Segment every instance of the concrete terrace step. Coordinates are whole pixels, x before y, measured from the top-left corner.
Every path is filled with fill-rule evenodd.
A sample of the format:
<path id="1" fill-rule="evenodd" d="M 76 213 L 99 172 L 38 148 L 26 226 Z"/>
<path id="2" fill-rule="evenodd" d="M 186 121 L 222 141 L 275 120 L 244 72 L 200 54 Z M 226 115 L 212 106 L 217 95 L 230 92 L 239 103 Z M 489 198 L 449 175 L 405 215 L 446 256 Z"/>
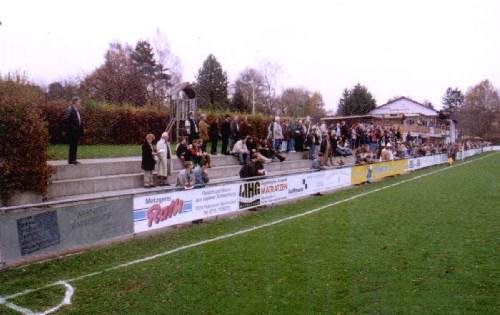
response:
<path id="1" fill-rule="evenodd" d="M 70 179 L 76 179 L 125 174 L 132 174 L 141 172 L 141 157 L 124 157 L 122 158 L 92 159 L 84 159 L 80 160 L 81 164 L 77 165 L 68 165 L 66 161 L 59 160 L 55 161 L 49 161 L 49 164 L 55 167 L 56 171 L 52 178 L 53 181 Z M 238 165 L 238 161 L 234 156 L 217 155 L 212 157 L 212 167 Z M 304 156 L 304 153 L 297 153 L 299 152 L 285 154 L 287 161 L 302 160 Z M 175 157 L 173 159 L 173 169 L 178 170 L 182 169 L 182 162 Z"/>
<path id="2" fill-rule="evenodd" d="M 48 199 L 53 199 L 66 196 L 85 194 L 127 189 L 138 188 L 143 186 L 143 174 L 139 169 L 139 172 L 115 175 L 108 175 L 58 180 L 53 180 L 48 189 Z M 292 170 L 309 168 L 311 163 L 307 160 L 290 160 L 292 161 L 276 162 L 264 165 L 267 171 L 271 172 L 288 171 Z M 210 168 L 208 172 L 212 181 L 231 177 L 238 177 L 241 165 L 233 165 L 214 167 Z M 176 176 L 180 170 L 174 170 L 169 178 L 169 183 L 175 184 Z"/>
<path id="3" fill-rule="evenodd" d="M 49 165 L 54 166 L 56 171 L 52 176 L 53 181 L 61 180 L 89 178 L 103 176 L 126 174 L 141 172 L 141 157 L 128 157 L 126 158 L 100 159 L 86 159 L 80 160 L 81 164 L 75 165 L 69 165 L 64 161 L 48 161 Z"/>
<path id="4" fill-rule="evenodd" d="M 166 192 L 178 189 L 174 184 L 169 186 L 161 186 L 150 188 L 145 188 L 141 187 L 99 192 L 90 193 L 56 197 L 50 200 L 57 201 L 66 201 L 70 200 L 74 201 L 91 199 L 100 198 L 107 198 L 126 195 L 136 195 L 152 193 Z M 219 178 L 210 180 L 210 184 L 220 184 L 232 182 L 240 179 L 239 176 L 228 176 L 230 177 Z M 291 173 L 300 172 L 306 172 L 310 170 L 310 168 L 306 168 L 302 169 L 290 170 L 283 171 L 269 172 L 268 176 L 273 176 L 286 175 Z"/>
<path id="5" fill-rule="evenodd" d="M 48 199 L 52 200 L 59 197 L 92 193 L 125 189 L 138 187 L 142 187 L 143 183 L 143 173 L 136 173 L 134 174 L 126 174 L 89 177 L 78 179 L 74 179 L 58 180 L 54 181 L 49 185 L 47 195 Z"/>

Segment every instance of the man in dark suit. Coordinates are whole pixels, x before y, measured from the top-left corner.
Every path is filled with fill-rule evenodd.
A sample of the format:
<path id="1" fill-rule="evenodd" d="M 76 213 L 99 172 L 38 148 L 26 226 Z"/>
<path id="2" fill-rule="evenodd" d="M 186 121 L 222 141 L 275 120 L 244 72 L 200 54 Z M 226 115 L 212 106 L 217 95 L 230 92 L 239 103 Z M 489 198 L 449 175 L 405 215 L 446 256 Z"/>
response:
<path id="1" fill-rule="evenodd" d="M 192 144 L 193 140 L 197 139 L 199 138 L 199 134 L 198 125 L 194 117 L 194 113 L 195 112 L 191 111 L 188 113 L 188 117 L 185 121 L 185 125 L 186 131 L 188 136 L 189 144 Z"/>
<path id="2" fill-rule="evenodd" d="M 82 119 L 80 113 L 80 108 L 81 102 L 80 98 L 76 96 L 72 98 L 71 104 L 66 110 L 63 117 L 63 121 L 69 145 L 68 164 L 80 164 L 77 160 L 77 150 L 78 142 L 83 130 L 82 125 Z"/>
<path id="3" fill-rule="evenodd" d="M 230 139 L 231 141 L 229 145 L 229 151 L 231 151 L 236 142 L 240 140 L 241 138 L 241 133 L 239 117 L 237 116 L 236 115 L 232 121 L 231 120 L 230 127 Z"/>
<path id="4" fill-rule="evenodd" d="M 226 114 L 221 130 L 222 144 L 222 148 L 221 153 L 225 155 L 229 155 L 228 150 L 229 139 L 231 135 L 231 116 Z"/>

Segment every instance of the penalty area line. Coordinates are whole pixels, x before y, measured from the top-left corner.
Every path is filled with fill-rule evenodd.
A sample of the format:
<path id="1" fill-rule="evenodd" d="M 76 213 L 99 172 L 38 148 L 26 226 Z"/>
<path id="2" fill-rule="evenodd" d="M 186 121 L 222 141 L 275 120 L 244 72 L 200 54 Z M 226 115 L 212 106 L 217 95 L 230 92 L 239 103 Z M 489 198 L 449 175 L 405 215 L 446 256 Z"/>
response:
<path id="1" fill-rule="evenodd" d="M 442 168 L 406 179 L 378 188 L 354 195 L 350 197 L 327 204 L 304 212 L 286 217 L 263 224 L 233 232 L 225 234 L 212 238 L 181 246 L 164 252 L 134 260 L 111 267 L 95 272 L 64 280 L 59 280 L 34 289 L 28 289 L 20 292 L 5 296 L 0 296 L 0 304 L 8 304 L 7 300 L 45 289 L 63 284 L 67 284 L 126 267 L 149 261 L 185 250 L 192 248 L 201 246 L 210 243 L 231 238 L 285 222 L 313 214 L 320 211 L 378 192 L 423 178 L 429 176 L 445 171 L 466 165 L 495 155 L 497 153 L 493 153 L 451 166 Z M 70 301 L 65 302 L 70 303 Z"/>

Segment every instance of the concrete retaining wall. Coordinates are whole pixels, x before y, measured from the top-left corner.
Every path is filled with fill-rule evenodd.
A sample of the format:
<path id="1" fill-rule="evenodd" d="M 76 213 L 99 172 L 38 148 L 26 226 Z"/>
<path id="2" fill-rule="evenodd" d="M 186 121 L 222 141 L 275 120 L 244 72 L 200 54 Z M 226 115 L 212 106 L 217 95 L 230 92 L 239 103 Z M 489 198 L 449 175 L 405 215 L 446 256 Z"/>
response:
<path id="1" fill-rule="evenodd" d="M 133 225 L 131 216 L 132 202 L 131 196 L 107 201 L 95 201 L 83 204 L 70 204 L 61 206 L 42 208 L 29 208 L 6 213 L 0 215 L 0 258 L 3 266 L 12 264 L 22 261 L 41 259 L 49 254 L 66 251 L 116 237 L 133 233 Z"/>

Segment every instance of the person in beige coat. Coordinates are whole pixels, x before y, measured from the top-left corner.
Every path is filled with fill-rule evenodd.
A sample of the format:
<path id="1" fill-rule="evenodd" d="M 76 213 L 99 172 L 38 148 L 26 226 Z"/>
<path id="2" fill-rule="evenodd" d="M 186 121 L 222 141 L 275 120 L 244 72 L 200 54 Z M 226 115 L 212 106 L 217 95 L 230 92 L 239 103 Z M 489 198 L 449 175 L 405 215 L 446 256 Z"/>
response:
<path id="1" fill-rule="evenodd" d="M 210 140 L 209 131 L 209 126 L 206 120 L 206 115 L 202 114 L 201 117 L 200 121 L 198 125 L 198 128 L 201 140 L 203 141 L 202 144 L 202 151 L 205 152 L 206 152 L 206 148 L 207 144 Z"/>
<path id="2" fill-rule="evenodd" d="M 172 172 L 172 164 L 171 157 L 172 157 L 169 140 L 169 134 L 166 132 L 164 132 L 161 137 L 161 139 L 157 142 L 156 147 L 158 155 L 157 156 L 158 160 L 156 164 L 156 171 L 158 178 L 159 184 L 163 186 L 164 185 L 168 185 L 167 181 Z"/>
<path id="3" fill-rule="evenodd" d="M 394 159 L 393 156 L 393 154 L 391 150 L 391 144 L 389 143 L 382 149 L 380 157 L 380 161 L 390 161 Z"/>

